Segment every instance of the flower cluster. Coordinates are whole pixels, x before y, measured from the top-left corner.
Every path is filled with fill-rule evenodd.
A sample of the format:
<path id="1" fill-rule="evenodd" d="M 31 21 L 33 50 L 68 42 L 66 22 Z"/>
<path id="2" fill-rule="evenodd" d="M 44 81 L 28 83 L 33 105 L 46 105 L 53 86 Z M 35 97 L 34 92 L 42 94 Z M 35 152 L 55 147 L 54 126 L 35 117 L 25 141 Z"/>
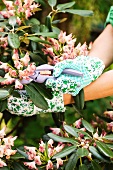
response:
<path id="1" fill-rule="evenodd" d="M 1 66 L 0 64 L 0 69 L 4 69 L 6 73 L 4 77 L 6 79 L 0 83 L 2 84 L 0 85 L 7 85 L 11 84 L 15 82 L 15 88 L 17 89 L 21 89 L 23 88 L 23 84 L 21 83 L 25 83 L 21 81 L 22 79 L 26 80 L 30 82 L 30 78 L 29 76 L 33 75 L 35 70 L 36 70 L 36 68 L 35 63 L 29 63 L 30 61 L 29 53 L 28 52 L 21 58 L 19 57 L 19 53 L 17 49 L 14 49 L 13 52 L 12 61 L 13 59 L 14 66 L 15 67 L 13 67 L 7 63 L 0 62 Z"/>
<path id="2" fill-rule="evenodd" d="M 25 167 L 26 166 L 28 166 L 29 169 L 34 169 L 38 170 L 38 166 L 45 166 L 46 168 L 46 170 L 53 169 L 54 165 L 52 161 L 51 160 L 52 156 L 53 156 L 57 153 L 61 151 L 64 147 L 65 146 L 64 144 L 60 144 L 60 143 L 55 147 L 53 146 L 54 142 L 51 138 L 47 143 L 44 143 L 41 139 L 41 142 L 39 144 L 39 149 L 38 149 L 34 147 L 32 147 L 24 146 L 24 148 L 28 156 L 28 159 L 33 161 L 31 162 L 24 162 Z M 58 170 L 59 166 L 62 166 L 63 164 L 63 160 L 61 158 L 57 158 L 56 161 L 56 167 Z"/>
<path id="3" fill-rule="evenodd" d="M 7 166 L 6 162 L 4 162 L 4 159 L 9 160 L 11 155 L 14 155 L 17 151 L 16 150 L 12 150 L 12 146 L 14 146 L 14 141 L 16 140 L 17 136 L 14 137 L 10 136 L 5 138 L 4 135 L 5 137 L 5 128 L 6 130 L 5 126 L 1 131 L 0 129 L 0 168 L 6 166 Z"/>
<path id="4" fill-rule="evenodd" d="M 17 16 L 17 20 L 16 21 L 20 26 L 23 21 L 24 23 L 24 20 L 29 18 L 34 12 L 38 11 L 39 4 L 37 4 L 33 1 L 35 0 L 23 0 L 25 1 L 19 0 L 14 1 L 16 2 L 10 1 L 3 0 L 3 1 L 6 6 L 6 10 L 2 11 L 0 11 L 0 14 L 5 18 L 10 18 L 12 16 Z"/>
<path id="5" fill-rule="evenodd" d="M 80 42 L 77 46 L 75 46 L 76 38 L 73 38 L 72 34 L 66 35 L 66 32 L 61 31 L 59 35 L 58 34 L 58 39 L 51 38 L 47 38 L 47 40 L 50 44 L 51 45 L 47 44 L 44 44 L 44 48 L 45 47 L 43 50 L 44 54 L 48 55 L 52 60 L 49 60 L 51 65 L 52 63 L 53 65 L 57 63 L 58 62 L 62 61 L 66 59 L 73 59 L 78 56 L 82 55 L 84 56 L 88 55 L 88 53 L 91 47 L 91 43 L 89 47 L 88 48 L 86 43 L 85 42 L 82 46 Z M 42 39 L 44 39 L 43 37 Z"/>

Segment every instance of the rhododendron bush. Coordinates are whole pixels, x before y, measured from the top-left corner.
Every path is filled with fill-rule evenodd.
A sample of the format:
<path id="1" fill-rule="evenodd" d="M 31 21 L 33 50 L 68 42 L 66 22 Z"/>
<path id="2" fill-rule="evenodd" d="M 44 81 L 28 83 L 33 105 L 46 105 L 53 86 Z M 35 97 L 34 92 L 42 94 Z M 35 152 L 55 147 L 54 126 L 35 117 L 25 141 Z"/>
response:
<path id="1" fill-rule="evenodd" d="M 36 70 L 36 67 L 47 63 L 54 66 L 57 63 L 66 59 L 73 59 L 80 55 L 86 56 L 91 48 L 91 44 L 87 45 L 86 42 L 84 44 L 76 43 L 76 37 L 72 33 L 68 35 L 65 31 L 60 30 L 57 26 L 58 23 L 65 21 L 65 19 L 59 19 L 56 17 L 58 13 L 69 13 L 84 16 L 89 16 L 93 14 L 93 12 L 88 10 L 80 10 L 72 9 L 75 3 L 73 2 L 58 4 L 56 0 L 49 0 L 46 2 L 51 10 L 44 19 L 44 24 L 36 17 L 36 13 L 38 13 L 43 9 L 40 4 L 33 0 L 21 0 L 9 1 L 3 0 L 5 7 L 0 13 L 0 87 L 0 111 L 3 115 L 0 121 L 2 127 L 5 121 L 7 125 L 0 130 L 0 166 L 1 170 L 25 170 L 29 169 L 46 170 L 59 169 L 72 170 L 76 169 L 77 170 L 103 170 L 110 162 L 112 165 L 113 157 L 113 134 L 112 136 L 113 128 L 112 118 L 113 119 L 112 111 L 106 111 L 102 117 L 94 116 L 91 122 L 86 121 L 81 111 L 83 109 L 84 101 L 80 95 L 75 96 L 78 102 L 74 107 L 77 113 L 80 113 L 76 122 L 70 125 L 65 122 L 64 113 L 51 113 L 56 126 L 56 128 L 49 128 L 49 132 L 44 135 L 37 144 L 39 146 L 27 146 L 27 144 L 22 144 L 25 146 L 16 147 L 15 143 L 18 138 L 19 137 L 7 132 L 9 122 L 10 125 L 10 119 L 8 116 L 9 113 L 7 109 L 7 100 L 11 95 L 15 97 L 19 96 L 18 90 L 25 90 L 30 83 L 34 83 L 31 78 Z M 28 95 L 33 97 L 31 99 L 39 108 L 47 109 L 48 106 L 44 98 L 45 97 L 50 99 L 51 90 L 46 90 L 45 85 L 40 90 L 39 86 L 33 90 L 29 87 Z M 41 97 L 39 102 L 37 97 L 34 93 L 40 94 Z M 18 128 L 17 124 L 11 132 Z M 2 125 L 3 118 L 5 120 Z"/>

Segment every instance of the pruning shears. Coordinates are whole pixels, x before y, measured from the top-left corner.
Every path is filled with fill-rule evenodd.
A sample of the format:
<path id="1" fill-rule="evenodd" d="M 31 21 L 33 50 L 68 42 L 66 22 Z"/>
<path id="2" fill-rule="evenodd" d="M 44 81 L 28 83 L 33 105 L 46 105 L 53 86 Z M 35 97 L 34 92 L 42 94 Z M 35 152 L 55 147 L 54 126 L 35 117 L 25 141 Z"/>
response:
<path id="1" fill-rule="evenodd" d="M 45 64 L 38 66 L 35 71 L 34 73 L 35 74 L 29 77 L 33 80 L 30 80 L 38 83 L 42 83 L 45 82 L 48 78 L 51 79 L 49 78 L 56 79 L 54 76 L 50 75 L 39 74 L 42 72 L 40 71 L 52 71 L 53 73 L 54 69 L 54 66 L 48 64 Z M 78 76 L 82 77 L 83 75 L 83 73 L 73 69 L 69 69 L 67 68 L 63 70 L 62 73 L 64 74 L 68 74 L 76 76 Z M 22 84 L 24 84 L 24 79 L 23 82 Z"/>

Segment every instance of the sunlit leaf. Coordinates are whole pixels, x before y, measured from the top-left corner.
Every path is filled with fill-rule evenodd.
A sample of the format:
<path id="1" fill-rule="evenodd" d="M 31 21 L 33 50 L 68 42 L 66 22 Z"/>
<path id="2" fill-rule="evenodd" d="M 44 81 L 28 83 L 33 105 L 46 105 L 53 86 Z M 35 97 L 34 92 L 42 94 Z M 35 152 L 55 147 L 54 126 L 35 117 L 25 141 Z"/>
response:
<path id="1" fill-rule="evenodd" d="M 81 157 L 88 156 L 89 152 L 86 148 L 79 148 L 76 153 L 79 157 Z"/>
<path id="2" fill-rule="evenodd" d="M 11 16 L 9 19 L 9 23 L 13 28 L 16 24 L 17 17 L 15 16 Z"/>
<path id="3" fill-rule="evenodd" d="M 72 127 L 68 125 L 64 125 L 64 129 L 73 136 L 78 137 L 78 135 L 74 127 Z"/>
<path id="4" fill-rule="evenodd" d="M 44 37 L 46 37 L 57 38 L 58 36 L 56 33 L 52 32 L 44 32 L 46 33 L 42 32 L 38 32 L 40 33 L 36 33 L 35 35 L 40 35 Z"/>
<path id="5" fill-rule="evenodd" d="M 55 141 L 60 142 L 65 142 L 75 144 L 75 145 L 78 144 L 74 139 L 63 137 L 61 137 L 52 133 L 48 133 L 47 135 L 52 139 Z"/>
<path id="6" fill-rule="evenodd" d="M 9 97 L 10 94 L 9 91 L 3 88 L 0 88 L 0 100 L 4 99 L 8 97 Z"/>
<path id="7" fill-rule="evenodd" d="M 46 41 L 34 36 L 30 37 L 28 37 L 28 39 L 34 41 L 34 42 L 38 42 L 46 44 L 51 44 L 47 41 Z"/>
<path id="8" fill-rule="evenodd" d="M 16 31 L 20 31 L 28 28 L 32 26 L 20 26 L 22 27 L 18 27 Z"/>
<path id="9" fill-rule="evenodd" d="M 75 151 L 76 147 L 74 146 L 69 146 L 71 147 L 67 147 L 63 149 L 63 150 L 56 154 L 52 157 L 53 159 L 58 158 L 62 158 L 70 154 L 74 151 Z"/>
<path id="10" fill-rule="evenodd" d="M 62 10 L 72 7 L 75 3 L 76 2 L 70 2 L 68 3 L 58 4 L 57 7 L 57 9 L 61 11 Z"/>
<path id="11" fill-rule="evenodd" d="M 100 141 L 96 141 L 96 144 L 100 152 L 101 152 L 106 156 L 112 158 L 113 158 L 113 153 L 106 144 Z"/>
<path id="12" fill-rule="evenodd" d="M 110 141 L 113 141 L 113 134 L 110 134 L 105 136 L 104 135 L 103 139 L 106 139 Z"/>
<path id="13" fill-rule="evenodd" d="M 48 0 L 48 4 L 52 7 L 54 7 L 56 5 L 57 1 L 58 0 Z"/>
<path id="14" fill-rule="evenodd" d="M 17 34 L 13 33 L 9 33 L 8 36 L 8 42 L 11 47 L 16 49 L 19 48 L 20 44 L 19 36 Z"/>
<path id="15" fill-rule="evenodd" d="M 98 153 L 100 152 L 93 146 L 89 146 L 89 150 L 95 158 L 96 158 L 104 162 L 108 162 L 107 159 L 104 158 L 101 154 L 102 153 Z"/>
<path id="16" fill-rule="evenodd" d="M 67 9 L 63 11 L 61 11 L 65 13 L 66 12 L 73 14 L 75 14 L 86 17 L 88 16 L 92 16 L 93 15 L 93 11 L 87 10 L 83 10 L 71 9 Z"/>
<path id="17" fill-rule="evenodd" d="M 82 123 L 85 128 L 90 132 L 93 133 L 94 132 L 94 128 L 90 125 L 90 123 L 83 119 L 82 118 Z"/>

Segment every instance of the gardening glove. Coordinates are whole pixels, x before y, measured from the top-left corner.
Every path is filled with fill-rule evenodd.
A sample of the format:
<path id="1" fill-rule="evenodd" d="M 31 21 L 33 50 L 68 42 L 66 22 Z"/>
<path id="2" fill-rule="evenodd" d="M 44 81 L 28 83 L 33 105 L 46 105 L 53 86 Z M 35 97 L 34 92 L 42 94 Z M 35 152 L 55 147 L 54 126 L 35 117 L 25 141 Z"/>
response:
<path id="1" fill-rule="evenodd" d="M 46 110 L 44 110 L 35 106 L 34 104 L 30 99 L 28 95 L 25 90 L 22 90 L 18 91 L 20 95 L 20 97 L 15 97 L 11 95 L 8 99 L 8 102 L 7 109 L 11 114 L 15 114 L 19 116 L 31 116 L 42 113 L 57 112 L 65 112 L 65 108 L 66 109 L 64 106 L 63 95 L 61 92 L 53 92 L 53 98 L 50 100 L 46 98 L 44 99 L 47 101 L 48 105 L 48 109 Z"/>
<path id="2" fill-rule="evenodd" d="M 113 6 L 111 6 L 111 7 L 108 14 L 106 19 L 105 26 L 108 24 L 111 24 L 113 27 Z"/>
<path id="3" fill-rule="evenodd" d="M 46 82 L 46 86 L 50 88 L 52 88 L 53 91 L 57 91 L 61 92 L 65 94 L 71 94 L 72 96 L 76 96 L 82 88 L 83 88 L 88 85 L 93 81 L 97 79 L 102 73 L 105 67 L 103 61 L 98 58 L 94 57 L 83 56 L 79 56 L 74 59 L 68 59 L 60 62 L 55 65 L 53 75 L 56 79 L 47 79 Z M 75 76 L 67 74 L 61 74 L 62 72 L 65 68 L 73 69 L 79 71 L 83 73 L 83 75 L 82 77 L 78 76 Z"/>

